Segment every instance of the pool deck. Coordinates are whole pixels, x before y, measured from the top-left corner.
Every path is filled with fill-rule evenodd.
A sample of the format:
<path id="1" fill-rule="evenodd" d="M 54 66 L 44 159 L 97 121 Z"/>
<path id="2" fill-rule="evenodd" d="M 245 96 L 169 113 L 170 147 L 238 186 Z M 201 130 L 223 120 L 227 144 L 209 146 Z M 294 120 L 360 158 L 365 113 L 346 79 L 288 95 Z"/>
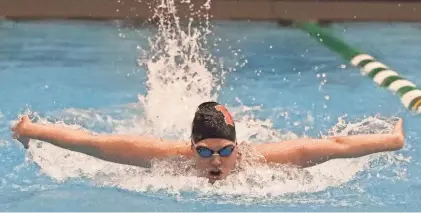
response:
<path id="1" fill-rule="evenodd" d="M 213 20 L 277 20 L 290 21 L 294 20 L 311 21 L 335 21 L 339 22 L 346 21 L 397 21 L 414 22 L 421 21 L 421 0 L 405 0 L 401 1 L 391 0 L 212 0 L 210 12 Z M 151 8 L 157 8 L 151 3 L 156 1 L 126 0 L 0 0 L 0 16 L 9 19 L 104 19 L 117 19 L 148 20 L 152 15 Z M 185 4 L 180 4 L 178 8 L 181 17 L 185 17 L 185 14 L 189 14 L 188 6 Z M 190 0 L 196 5 L 202 5 L 206 0 Z M 182 0 L 174 0 L 179 3 Z"/>

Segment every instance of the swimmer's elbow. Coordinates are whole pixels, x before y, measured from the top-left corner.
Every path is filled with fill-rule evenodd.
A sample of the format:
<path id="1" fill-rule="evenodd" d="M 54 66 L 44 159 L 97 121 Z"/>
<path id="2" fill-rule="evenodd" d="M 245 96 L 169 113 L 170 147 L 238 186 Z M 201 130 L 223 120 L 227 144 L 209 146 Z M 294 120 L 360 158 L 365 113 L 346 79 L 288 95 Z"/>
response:
<path id="1" fill-rule="evenodd" d="M 121 141 L 117 140 L 112 137 L 107 138 L 103 136 L 93 143 L 94 145 L 92 149 L 87 154 L 105 161 L 121 164 L 142 167 L 148 168 L 151 167 L 151 159 L 145 156 L 146 154 L 142 151 L 142 147 L 140 147 L 134 142 L 125 141 Z"/>
<path id="2" fill-rule="evenodd" d="M 111 152 L 104 150 L 98 150 L 93 156 L 99 159 L 110 162 L 120 164 L 133 166 L 146 168 L 150 168 L 152 164 L 150 160 L 144 159 L 139 156 L 134 156 L 129 153 L 129 154 L 120 153 L 116 152 Z"/>
<path id="3" fill-rule="evenodd" d="M 302 168 L 310 167 L 315 165 L 319 163 L 318 162 L 314 156 L 315 154 L 312 150 L 305 146 L 299 146 L 297 147 L 296 147 L 292 157 L 290 159 L 289 163 L 295 166 Z"/>

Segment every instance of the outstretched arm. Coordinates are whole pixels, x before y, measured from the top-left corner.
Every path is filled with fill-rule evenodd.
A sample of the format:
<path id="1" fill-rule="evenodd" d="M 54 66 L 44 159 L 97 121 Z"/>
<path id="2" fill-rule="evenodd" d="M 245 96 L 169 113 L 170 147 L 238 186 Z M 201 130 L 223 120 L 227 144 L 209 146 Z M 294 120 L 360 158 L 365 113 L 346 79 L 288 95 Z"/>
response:
<path id="1" fill-rule="evenodd" d="M 51 125 L 47 125 L 32 123 L 26 115 L 18 124 L 13 127 L 14 137 L 20 141 L 28 149 L 28 143 L 30 139 L 35 139 L 47 142 L 62 148 L 77 152 L 83 153 L 97 158 L 112 162 L 131 165 L 146 167 L 150 166 L 150 161 L 155 158 L 167 158 L 173 156 L 183 156 L 187 157 L 191 156 L 189 144 L 184 142 L 175 142 L 165 141 L 155 138 L 151 138 L 139 136 L 123 135 L 94 135 L 85 131 L 77 130 Z"/>
<path id="2" fill-rule="evenodd" d="M 271 163 L 293 164 L 302 167 L 307 167 L 319 164 L 332 159 L 343 158 L 352 158 L 359 157 L 375 153 L 381 152 L 398 150 L 402 148 L 404 144 L 404 137 L 402 119 L 400 119 L 396 125 L 392 133 L 386 134 L 361 135 L 332 137 L 325 139 L 301 139 L 286 141 L 278 143 L 269 143 L 256 145 L 256 149 L 264 156 L 266 162 Z"/>

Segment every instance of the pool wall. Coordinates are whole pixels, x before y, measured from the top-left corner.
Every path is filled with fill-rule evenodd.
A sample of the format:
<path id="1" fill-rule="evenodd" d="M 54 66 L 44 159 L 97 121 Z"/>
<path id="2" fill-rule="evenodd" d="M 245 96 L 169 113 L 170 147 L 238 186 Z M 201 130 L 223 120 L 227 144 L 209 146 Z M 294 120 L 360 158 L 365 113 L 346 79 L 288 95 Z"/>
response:
<path id="1" fill-rule="evenodd" d="M 213 20 L 280 20 L 287 21 L 296 20 L 307 21 L 311 20 L 324 21 L 403 21 L 408 22 L 421 21 L 421 0 L 402 0 L 400 1 L 392 0 L 285 0 L 212 0 L 210 12 Z M 2 0 L 0 3 L 0 17 L 11 19 L 119 19 L 146 20 L 152 16 L 150 8 L 153 1 L 128 0 L 25 0 Z M 178 7 L 181 17 L 189 12 L 187 4 L 183 4 Z M 207 0 L 190 0 L 197 5 L 202 5 Z M 177 3 L 182 0 L 176 0 Z"/>

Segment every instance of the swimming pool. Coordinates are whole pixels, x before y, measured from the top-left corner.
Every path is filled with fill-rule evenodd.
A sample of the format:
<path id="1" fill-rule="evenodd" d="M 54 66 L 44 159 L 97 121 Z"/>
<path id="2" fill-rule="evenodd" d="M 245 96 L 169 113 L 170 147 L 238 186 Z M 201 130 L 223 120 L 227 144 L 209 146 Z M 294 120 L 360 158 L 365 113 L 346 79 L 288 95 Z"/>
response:
<path id="1" fill-rule="evenodd" d="M 371 80 L 360 76 L 359 71 L 298 29 L 277 27 L 276 23 L 262 22 L 215 22 L 207 41 L 214 48 L 194 49 L 195 45 L 205 45 L 203 40 L 193 36 L 183 39 L 185 48 L 180 49 L 169 37 L 157 33 L 155 28 L 145 26 L 137 29 L 123 27 L 117 22 L 59 21 L 39 21 L 23 22 L 1 21 L 0 26 L 0 162 L 0 209 L 5 211 L 328 211 L 414 211 L 420 208 L 421 191 L 419 146 L 419 117 L 410 114 L 391 93 L 375 86 Z M 346 134 L 389 131 L 396 116 L 404 117 L 407 140 L 405 148 L 399 152 L 373 155 L 359 159 L 337 160 L 302 171 L 291 171 L 296 177 L 290 181 L 280 168 L 252 168 L 237 179 L 233 179 L 211 187 L 195 177 L 167 175 L 171 169 L 162 164 L 157 166 L 151 171 L 107 163 L 34 141 L 28 154 L 10 138 L 9 125 L 20 114 L 29 111 L 41 122 L 65 123 L 76 128 L 85 128 L 98 132 L 118 133 L 131 132 L 162 134 L 168 137 L 187 138 L 190 122 L 196 103 L 214 98 L 229 105 L 237 120 L 240 139 L 255 142 L 305 136 L 317 137 L 331 133 Z M 416 84 L 421 85 L 420 61 L 421 57 L 421 29 L 419 24 L 377 23 L 355 23 L 351 24 L 335 24 L 331 27 L 350 44 L 380 59 Z M 225 69 L 224 82 L 210 75 L 212 69 L 215 77 Z M 212 79 L 222 87 L 212 94 Z M 169 48 L 161 54 L 165 43 Z"/>

